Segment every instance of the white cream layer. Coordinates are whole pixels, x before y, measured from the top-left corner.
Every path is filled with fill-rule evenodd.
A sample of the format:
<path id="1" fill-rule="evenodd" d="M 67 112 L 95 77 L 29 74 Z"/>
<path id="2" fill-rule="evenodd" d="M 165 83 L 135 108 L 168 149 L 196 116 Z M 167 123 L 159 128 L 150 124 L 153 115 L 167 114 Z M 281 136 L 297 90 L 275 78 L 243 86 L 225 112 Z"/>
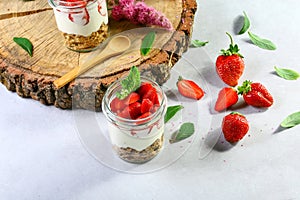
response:
<path id="1" fill-rule="evenodd" d="M 102 16 L 98 11 L 98 7 L 96 6 L 92 6 L 94 7 L 88 10 L 90 18 L 89 23 L 83 26 L 75 23 L 70 20 L 69 18 L 69 14 L 61 11 L 59 11 L 54 8 L 54 12 L 58 29 L 64 33 L 70 34 L 74 34 L 78 35 L 87 36 L 91 35 L 91 33 L 98 31 L 99 27 L 104 23 L 104 24 L 108 24 L 108 15 L 107 11 L 105 16 Z M 106 1 L 102 1 L 101 5 L 102 9 L 106 11 L 107 9 L 106 5 Z"/>
<path id="2" fill-rule="evenodd" d="M 134 149 L 138 151 L 142 151 L 142 150 L 147 148 L 163 135 L 164 131 L 164 127 L 163 125 L 158 128 L 157 126 L 154 126 L 149 134 L 150 135 L 152 135 L 152 137 L 143 138 L 139 138 L 135 136 L 131 136 L 130 134 L 132 134 L 130 132 L 126 133 L 122 131 L 114 125 L 110 123 L 109 124 L 109 133 L 112 144 L 117 146 L 120 147 L 126 148 L 127 147 Z"/>

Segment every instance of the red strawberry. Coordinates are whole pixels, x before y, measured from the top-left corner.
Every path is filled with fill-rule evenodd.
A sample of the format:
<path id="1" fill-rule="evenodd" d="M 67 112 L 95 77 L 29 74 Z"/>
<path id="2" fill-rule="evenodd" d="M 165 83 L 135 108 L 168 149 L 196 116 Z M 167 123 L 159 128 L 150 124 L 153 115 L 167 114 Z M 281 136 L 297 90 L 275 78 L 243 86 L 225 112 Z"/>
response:
<path id="1" fill-rule="evenodd" d="M 224 110 L 238 102 L 238 95 L 237 91 L 233 88 L 225 87 L 219 92 L 217 100 L 215 105 L 215 109 L 216 111 L 220 111 Z"/>
<path id="2" fill-rule="evenodd" d="M 248 105 L 251 105 L 257 107 L 270 107 L 273 103 L 274 101 L 272 96 L 266 88 L 260 83 L 252 83 L 251 81 L 247 80 L 243 82 L 242 86 L 239 86 L 238 88 L 239 94 L 242 94 L 245 101 Z"/>
<path id="3" fill-rule="evenodd" d="M 114 98 L 110 104 L 110 107 L 113 112 L 117 113 L 117 111 L 123 110 L 125 107 L 126 106 L 135 102 L 139 101 L 140 97 L 138 93 L 132 92 L 134 93 L 129 94 L 125 99 L 121 100 L 116 97 L 117 98 Z"/>
<path id="4" fill-rule="evenodd" d="M 141 104 L 139 102 L 135 102 L 126 107 L 119 113 L 119 116 L 124 118 L 131 119 L 135 119 L 140 116 L 141 112 Z"/>
<path id="5" fill-rule="evenodd" d="M 129 94 L 126 98 L 122 100 L 126 105 L 132 104 L 133 103 L 139 101 L 140 97 L 140 95 L 138 93 L 134 92 L 133 92 Z"/>
<path id="6" fill-rule="evenodd" d="M 153 106 L 153 102 L 148 99 L 144 99 L 142 100 L 141 109 L 141 113 L 145 113 L 150 111 Z"/>
<path id="7" fill-rule="evenodd" d="M 202 98 L 204 94 L 203 90 L 194 82 L 190 80 L 186 80 L 179 76 L 177 83 L 178 90 L 180 93 L 182 95 L 186 97 L 198 100 Z"/>
<path id="8" fill-rule="evenodd" d="M 244 66 L 243 56 L 237 52 L 239 51 L 238 45 L 233 43 L 233 41 L 232 37 L 229 33 L 225 32 L 230 38 L 231 43 L 228 50 L 221 49 L 221 55 L 217 57 L 216 64 L 216 70 L 219 76 L 223 81 L 225 83 L 228 85 L 233 87 L 237 85 L 239 79 L 243 73 L 245 65 Z"/>
<path id="9" fill-rule="evenodd" d="M 110 109 L 114 112 L 116 113 L 121 110 L 125 108 L 126 104 L 121 100 L 117 98 L 115 98 L 111 101 L 110 105 Z"/>
<path id="10" fill-rule="evenodd" d="M 159 105 L 159 101 L 156 89 L 153 87 L 149 89 L 143 94 L 145 95 L 142 95 L 142 99 L 148 99 L 155 105 Z"/>
<path id="11" fill-rule="evenodd" d="M 224 117 L 223 119 L 222 126 L 222 130 L 225 138 L 228 142 L 233 143 L 237 142 L 243 138 L 245 136 L 249 129 L 249 125 L 247 119 L 241 114 L 236 112 L 232 112 Z"/>
<path id="12" fill-rule="evenodd" d="M 146 92 L 152 88 L 154 87 L 149 83 L 147 82 L 143 82 L 138 90 L 139 95 L 142 97 L 143 97 L 145 93 L 148 93 Z"/>
<path id="13" fill-rule="evenodd" d="M 137 120 L 143 119 L 149 117 L 151 114 L 151 112 L 148 112 L 144 113 L 137 118 Z M 144 119 L 146 120 L 142 120 L 136 123 L 138 124 L 138 125 L 146 122 L 150 120 L 151 119 Z"/>

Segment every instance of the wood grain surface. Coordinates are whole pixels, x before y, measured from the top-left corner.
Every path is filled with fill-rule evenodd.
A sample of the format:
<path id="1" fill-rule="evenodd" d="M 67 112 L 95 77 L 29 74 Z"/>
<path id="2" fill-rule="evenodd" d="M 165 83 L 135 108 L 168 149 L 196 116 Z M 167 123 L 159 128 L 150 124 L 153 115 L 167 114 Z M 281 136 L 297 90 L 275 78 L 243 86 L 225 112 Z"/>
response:
<path id="1" fill-rule="evenodd" d="M 146 4 L 152 6 L 163 13 L 169 18 L 176 30 L 172 32 L 164 31 L 160 29 L 156 29 L 157 35 L 153 48 L 149 55 L 143 57 L 140 55 L 139 50 L 142 38 L 147 34 L 148 28 L 141 28 L 142 26 L 134 25 L 127 21 L 123 21 L 117 22 L 109 17 L 110 38 L 117 34 L 124 34 L 131 38 L 132 44 L 131 48 L 120 56 L 112 58 L 88 71 L 61 89 L 56 89 L 53 85 L 53 81 L 101 51 L 105 43 L 95 51 L 88 53 L 80 53 L 68 50 L 63 44 L 64 40 L 62 33 L 58 31 L 53 12 L 46 0 L 25 1 L 16 0 L 2 0 L 0 3 L 0 32 L 1 36 L 0 41 L 0 81 L 6 86 L 8 90 L 14 91 L 21 96 L 35 99 L 46 105 L 54 105 L 62 109 L 79 108 L 97 110 L 101 107 L 101 101 L 107 87 L 113 82 L 127 74 L 131 66 L 136 65 L 144 76 L 147 76 L 162 84 L 168 79 L 172 67 L 180 58 L 183 52 L 187 50 L 191 34 L 194 17 L 197 7 L 196 0 L 145 0 Z M 31 41 L 34 47 L 33 57 L 31 57 L 13 41 L 13 37 L 26 37 Z"/>

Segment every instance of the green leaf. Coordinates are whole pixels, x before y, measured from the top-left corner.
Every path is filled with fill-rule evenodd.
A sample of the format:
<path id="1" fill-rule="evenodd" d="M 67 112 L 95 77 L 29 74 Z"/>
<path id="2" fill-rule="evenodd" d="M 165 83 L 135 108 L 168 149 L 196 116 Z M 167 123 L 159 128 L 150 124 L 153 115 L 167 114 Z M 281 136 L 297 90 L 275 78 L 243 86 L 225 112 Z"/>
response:
<path id="1" fill-rule="evenodd" d="M 140 50 L 141 54 L 141 55 L 146 56 L 150 51 L 152 47 L 153 43 L 155 39 L 155 35 L 156 35 L 154 31 L 149 32 L 144 38 L 143 38 Z"/>
<path id="2" fill-rule="evenodd" d="M 248 34 L 252 42 L 257 46 L 263 49 L 270 50 L 274 50 L 276 49 L 276 45 L 270 41 L 271 40 L 261 38 L 258 36 L 254 34 L 249 31 L 248 30 Z"/>
<path id="3" fill-rule="evenodd" d="M 29 39 L 20 37 L 14 37 L 13 40 L 15 42 L 20 46 L 26 51 L 27 51 L 30 56 L 32 57 L 33 50 L 33 46 Z"/>
<path id="4" fill-rule="evenodd" d="M 241 29 L 238 34 L 240 35 L 243 34 L 249 29 L 250 25 L 250 21 L 245 11 L 243 12 L 244 16 L 244 23 L 242 28 Z"/>
<path id="5" fill-rule="evenodd" d="M 289 115 L 288 117 L 284 119 L 282 123 L 281 124 L 280 123 L 281 127 L 287 128 L 290 128 L 300 124 L 300 111 Z"/>
<path id="6" fill-rule="evenodd" d="M 174 106 L 169 106 L 167 109 L 166 113 L 164 117 L 164 122 L 167 123 L 174 115 L 175 117 L 175 114 L 179 111 L 184 108 L 182 105 L 176 105 Z"/>
<path id="7" fill-rule="evenodd" d="M 182 124 L 175 139 L 177 140 L 175 141 L 179 141 L 187 138 L 194 134 L 195 130 L 194 128 L 194 124 L 189 122 Z"/>
<path id="8" fill-rule="evenodd" d="M 138 89 L 140 86 L 141 85 L 140 74 L 137 67 L 133 66 L 130 71 L 129 75 L 124 79 L 121 81 L 121 85 L 122 87 L 121 91 L 116 93 L 117 98 L 121 99 L 121 100 L 126 98 L 130 93 Z"/>
<path id="9" fill-rule="evenodd" d="M 274 68 L 277 74 L 281 77 L 287 80 L 295 80 L 299 78 L 300 76 L 300 74 L 297 72 L 293 70 L 289 69 L 282 68 L 278 68 L 275 66 Z"/>
<path id="10" fill-rule="evenodd" d="M 197 48 L 199 47 L 202 47 L 209 43 L 208 41 L 193 40 L 191 41 L 191 45 L 189 46 Z"/>

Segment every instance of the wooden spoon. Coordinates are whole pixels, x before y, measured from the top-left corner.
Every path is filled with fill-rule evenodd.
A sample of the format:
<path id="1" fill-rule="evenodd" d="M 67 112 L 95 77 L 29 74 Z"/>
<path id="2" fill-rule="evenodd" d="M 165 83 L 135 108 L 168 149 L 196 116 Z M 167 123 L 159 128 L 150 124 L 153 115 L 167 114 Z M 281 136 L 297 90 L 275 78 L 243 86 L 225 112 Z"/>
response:
<path id="1" fill-rule="evenodd" d="M 80 66 L 76 67 L 64 75 L 53 82 L 54 86 L 58 89 L 64 86 L 68 83 L 70 82 L 83 73 L 87 71 L 96 65 L 111 57 L 118 55 L 125 51 L 131 46 L 131 42 L 129 38 L 125 36 L 120 36 L 115 37 L 111 39 L 107 45 L 101 52 L 101 53 L 84 63 Z"/>

